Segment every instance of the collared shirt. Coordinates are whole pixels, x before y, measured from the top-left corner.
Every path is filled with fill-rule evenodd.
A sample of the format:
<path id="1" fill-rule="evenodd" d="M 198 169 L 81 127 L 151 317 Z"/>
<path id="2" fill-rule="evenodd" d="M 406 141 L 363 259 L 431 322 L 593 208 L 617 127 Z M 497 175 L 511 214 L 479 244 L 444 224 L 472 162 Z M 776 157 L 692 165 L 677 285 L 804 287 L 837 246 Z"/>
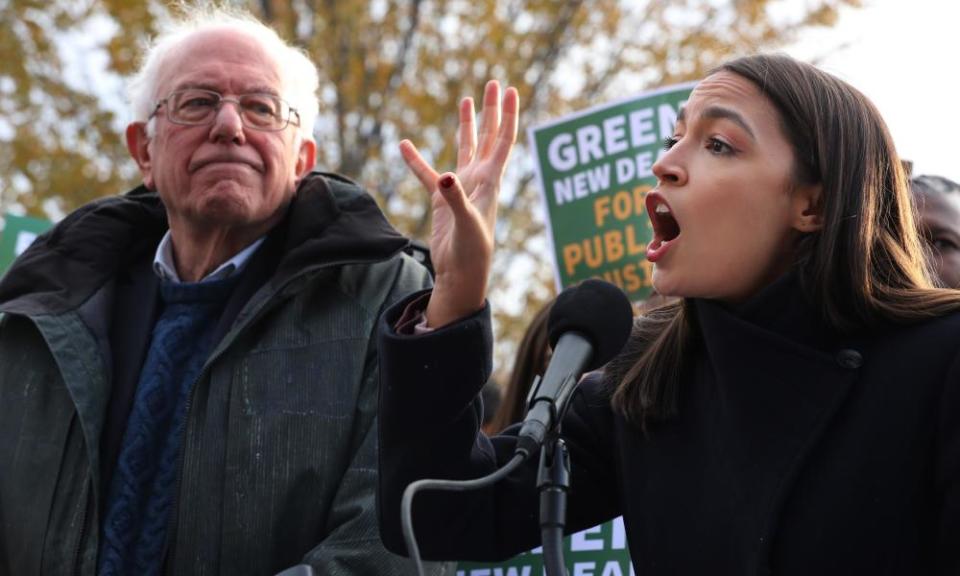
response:
<path id="1" fill-rule="evenodd" d="M 171 233 L 168 229 L 158 246 L 153 263 L 154 271 L 161 279 L 178 283 L 182 282 L 176 270 L 174 262 Z M 255 251 L 256 251 L 267 237 L 263 236 L 238 253 L 200 280 L 202 282 L 227 278 L 231 275 L 242 271 Z"/>

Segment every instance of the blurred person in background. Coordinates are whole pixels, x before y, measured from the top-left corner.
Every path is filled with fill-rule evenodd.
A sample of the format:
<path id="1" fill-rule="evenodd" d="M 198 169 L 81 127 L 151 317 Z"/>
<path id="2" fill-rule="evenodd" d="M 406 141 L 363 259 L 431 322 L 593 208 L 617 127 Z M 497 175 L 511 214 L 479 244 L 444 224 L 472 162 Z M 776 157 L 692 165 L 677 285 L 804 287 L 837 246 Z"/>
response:
<path id="1" fill-rule="evenodd" d="M 930 175 L 921 175 L 911 178 L 910 184 L 918 210 L 920 231 L 929 248 L 930 258 L 934 273 L 942 286 L 960 290 L 960 184 L 942 176 Z"/>
<path id="2" fill-rule="evenodd" d="M 378 536 L 375 509 L 378 360 L 374 326 L 381 311 L 401 295 L 430 285 L 428 270 L 403 253 L 409 242 L 391 227 L 369 194 L 342 176 L 312 171 L 317 148 L 312 129 L 318 112 L 316 67 L 305 55 L 245 12 L 189 7 L 184 18 L 173 22 L 154 39 L 130 88 L 135 120 L 126 129 L 128 149 L 141 171 L 143 185 L 123 195 L 102 199 L 76 210 L 26 251 L 0 282 L 0 575 L 270 574 L 304 562 L 325 575 L 408 574 L 409 563 L 385 550 Z"/>
<path id="3" fill-rule="evenodd" d="M 548 334 L 548 320 L 553 301 L 552 298 L 539 309 L 524 333 L 514 358 L 513 367 L 507 382 L 499 408 L 495 413 L 489 426 L 493 433 L 497 433 L 514 423 L 521 421 L 526 411 L 526 400 L 535 377 L 544 373 L 551 356 Z"/>

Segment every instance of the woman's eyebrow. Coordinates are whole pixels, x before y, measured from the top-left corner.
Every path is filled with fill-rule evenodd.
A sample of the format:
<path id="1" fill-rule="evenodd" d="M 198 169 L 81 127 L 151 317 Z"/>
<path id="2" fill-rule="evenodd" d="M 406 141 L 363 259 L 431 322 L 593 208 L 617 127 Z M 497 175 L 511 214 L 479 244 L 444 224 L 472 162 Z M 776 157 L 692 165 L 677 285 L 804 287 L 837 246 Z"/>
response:
<path id="1" fill-rule="evenodd" d="M 751 128 L 742 115 L 735 111 L 725 107 L 714 105 L 704 109 L 700 116 L 706 119 L 723 119 L 731 121 L 741 127 L 752 139 L 756 141 L 756 136 Z M 677 119 L 678 124 L 685 121 L 686 112 L 686 108 L 682 108 L 679 112 Z"/>
<path id="2" fill-rule="evenodd" d="M 954 224 L 935 221 L 930 223 L 925 222 L 920 225 L 921 231 L 927 231 L 931 237 L 936 236 L 946 236 L 956 241 L 960 241 L 960 232 Z"/>

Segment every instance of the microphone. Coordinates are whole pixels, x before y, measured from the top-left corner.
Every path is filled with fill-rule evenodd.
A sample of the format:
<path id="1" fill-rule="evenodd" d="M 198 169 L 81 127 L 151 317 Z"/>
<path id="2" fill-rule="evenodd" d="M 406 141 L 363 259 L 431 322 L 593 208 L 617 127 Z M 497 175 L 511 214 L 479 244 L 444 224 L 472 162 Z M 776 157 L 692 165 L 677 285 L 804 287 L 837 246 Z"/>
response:
<path id="1" fill-rule="evenodd" d="M 516 452 L 529 456 L 539 450 L 548 432 L 559 423 L 583 372 L 593 370 L 605 364 L 617 354 L 629 338 L 633 324 L 631 304 L 624 293 L 615 285 L 596 279 L 589 279 L 563 291 L 554 302 L 548 321 L 549 340 L 554 351 L 543 378 L 536 383 L 528 401 L 528 411 L 518 436 Z"/>

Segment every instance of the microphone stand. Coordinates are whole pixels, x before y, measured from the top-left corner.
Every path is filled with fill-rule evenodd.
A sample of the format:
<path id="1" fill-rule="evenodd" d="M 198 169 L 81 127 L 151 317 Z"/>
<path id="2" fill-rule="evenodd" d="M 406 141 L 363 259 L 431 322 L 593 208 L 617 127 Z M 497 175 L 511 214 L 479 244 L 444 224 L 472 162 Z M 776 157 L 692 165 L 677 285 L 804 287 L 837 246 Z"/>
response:
<path id="1" fill-rule="evenodd" d="M 565 524 L 567 498 L 570 482 L 570 465 L 568 452 L 564 441 L 559 435 L 559 430 L 554 430 L 546 437 L 541 451 L 537 484 L 540 494 L 540 521 L 545 572 L 547 576 L 568 576 L 563 557 L 563 532 Z"/>

